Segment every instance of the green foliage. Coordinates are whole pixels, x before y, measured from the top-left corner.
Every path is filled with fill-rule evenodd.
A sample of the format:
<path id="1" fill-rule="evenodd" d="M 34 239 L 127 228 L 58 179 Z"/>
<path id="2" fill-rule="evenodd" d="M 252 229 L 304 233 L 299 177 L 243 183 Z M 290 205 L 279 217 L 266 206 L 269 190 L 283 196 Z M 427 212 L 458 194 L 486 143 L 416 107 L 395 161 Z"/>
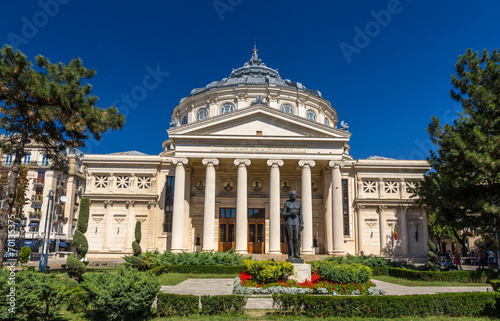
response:
<path id="1" fill-rule="evenodd" d="M 490 280 L 490 283 L 494 291 L 500 292 L 500 280 Z"/>
<path id="2" fill-rule="evenodd" d="M 411 280 L 422 281 L 450 282 L 473 283 L 486 283 L 490 280 L 497 278 L 499 273 L 492 270 L 474 271 L 460 271 L 446 272 L 424 271 L 418 271 L 396 268 L 373 268 L 373 275 L 384 275 Z"/>
<path id="3" fill-rule="evenodd" d="M 158 251 L 146 251 L 148 252 L 144 252 L 139 256 L 142 260 L 142 265 L 141 270 L 150 270 L 156 267 L 163 266 L 167 265 L 166 264 L 162 264 L 161 256 Z"/>
<path id="4" fill-rule="evenodd" d="M 67 310 L 72 312 L 74 313 L 78 313 L 85 312 L 87 309 L 90 303 L 88 300 L 88 296 L 86 292 L 79 286 L 70 289 L 67 299 L 66 297 Z"/>
<path id="5" fill-rule="evenodd" d="M 74 245 L 75 246 L 78 257 L 80 259 L 85 257 L 88 251 L 88 242 L 84 234 L 78 230 L 76 230 L 73 236 L 72 245 Z"/>
<path id="6" fill-rule="evenodd" d="M 462 105 L 463 110 L 452 124 L 441 124 L 439 117 L 434 117 L 428 127 L 432 143 L 437 147 L 437 151 L 430 151 L 429 161 L 433 168 L 418 185 L 415 192 L 419 197 L 420 203 L 425 204 L 429 212 L 435 212 L 441 223 L 452 228 L 456 231 L 461 231 L 465 228 L 478 230 L 482 233 L 492 233 L 495 227 L 494 218 L 500 214 L 500 150 L 498 146 L 500 141 L 500 87 L 498 79 L 500 78 L 500 53 L 495 49 L 491 55 L 485 50 L 480 54 L 468 49 L 463 56 L 459 56 L 455 66 L 456 74 L 452 76 L 453 89 L 451 93 L 452 98 Z"/>
<path id="7" fill-rule="evenodd" d="M 126 263 L 125 264 L 139 270 L 143 270 L 142 268 L 143 264 L 143 260 L 138 256 L 127 256 L 123 257 Z"/>
<path id="8" fill-rule="evenodd" d="M 199 306 L 199 297 L 194 295 L 184 295 L 165 293 L 158 293 L 157 308 L 158 317 L 174 317 L 179 316 L 184 317 L 195 314 L 198 314 Z"/>
<path id="9" fill-rule="evenodd" d="M 62 309 L 68 290 L 61 278 L 51 274 L 44 274 L 25 270 L 10 274 L 9 269 L 0 269 L 0 298 L 0 320 L 53 320 L 58 316 Z M 13 293 L 15 293 L 15 308 L 14 313 L 8 310 L 12 307 L 8 303 Z"/>
<path id="10" fill-rule="evenodd" d="M 19 261 L 22 263 L 27 263 L 30 257 L 31 253 L 31 248 L 28 246 L 23 246 L 21 250 L 19 256 Z"/>
<path id="11" fill-rule="evenodd" d="M 217 295 L 215 296 L 201 296 L 201 303 L 202 305 L 201 314 L 208 315 L 223 315 L 234 316 L 243 314 L 246 306 L 247 299 L 245 296 L 231 295 Z"/>
<path id="12" fill-rule="evenodd" d="M 103 318 L 107 320 L 135 320 L 149 315 L 151 306 L 160 288 L 160 286 L 156 278 L 151 278 L 146 274 L 133 269 L 120 268 L 117 272 L 113 274 L 108 272 L 98 273 L 88 273 L 83 276 L 84 281 L 81 285 L 81 288 L 88 293 L 88 299 L 92 304 L 93 311 L 97 317 Z"/>
<path id="13" fill-rule="evenodd" d="M 142 252 L 141 246 L 140 245 L 137 241 L 133 241 L 132 243 L 132 247 L 134 255 L 134 256 L 138 257 Z"/>
<path id="14" fill-rule="evenodd" d="M 156 276 L 158 276 L 166 272 L 166 266 L 158 266 L 150 270 L 148 270 L 149 275 Z"/>
<path id="15" fill-rule="evenodd" d="M 237 274 L 245 271 L 245 266 L 237 266 L 215 265 L 172 265 L 166 267 L 167 272 L 174 273 L 178 273 L 201 274 Z"/>
<path id="16" fill-rule="evenodd" d="M 500 311 L 498 304 L 500 295 L 496 293 L 481 293 L 468 292 L 464 293 L 446 293 L 430 295 L 379 296 L 352 296 L 348 297 L 332 296 L 293 295 L 285 294 L 281 295 L 273 294 L 274 305 L 278 307 L 277 314 L 294 315 L 292 316 L 304 315 L 308 317 L 341 317 L 346 318 L 359 317 L 382 318 L 394 318 L 408 316 L 418 316 L 424 318 L 428 316 L 440 316 L 444 315 L 456 317 L 461 316 L 497 316 Z"/>
<path id="17" fill-rule="evenodd" d="M 86 272 L 86 268 L 85 264 L 76 258 L 75 259 L 74 254 L 72 254 L 68 256 L 66 264 L 66 268 L 67 272 L 70 277 L 79 281 L 83 280 L 82 279 L 82 275 Z"/>
<path id="18" fill-rule="evenodd" d="M 370 267 L 400 267 L 413 268 L 415 267 L 403 261 L 393 261 L 390 259 L 380 257 L 363 255 L 355 256 L 348 254 L 345 257 L 341 256 L 331 256 L 327 257 L 322 261 L 331 262 L 335 262 L 341 264 L 349 264 L 356 263 Z"/>
<path id="19" fill-rule="evenodd" d="M 90 199 L 85 197 L 81 199 L 80 204 L 79 211 L 79 215 L 77 223 L 77 227 L 76 229 L 80 231 L 83 234 L 85 234 L 88 228 L 89 215 L 90 207 Z"/>
<path id="20" fill-rule="evenodd" d="M 288 262 L 277 262 L 269 260 L 265 261 L 260 261 L 244 260 L 243 265 L 247 273 L 251 275 L 252 279 L 258 283 L 270 283 L 282 281 L 286 281 L 293 272 L 293 265 Z"/>
<path id="21" fill-rule="evenodd" d="M 138 243 L 142 242 L 141 241 L 141 222 L 139 221 L 136 222 L 135 231 L 135 241 Z"/>
<path id="22" fill-rule="evenodd" d="M 332 261 L 312 261 L 311 264 L 312 270 L 317 271 L 320 278 L 328 281 L 334 283 L 366 283 L 370 280 L 371 274 L 371 268 L 365 266 L 358 263 L 344 264 L 340 264 L 336 262 Z"/>

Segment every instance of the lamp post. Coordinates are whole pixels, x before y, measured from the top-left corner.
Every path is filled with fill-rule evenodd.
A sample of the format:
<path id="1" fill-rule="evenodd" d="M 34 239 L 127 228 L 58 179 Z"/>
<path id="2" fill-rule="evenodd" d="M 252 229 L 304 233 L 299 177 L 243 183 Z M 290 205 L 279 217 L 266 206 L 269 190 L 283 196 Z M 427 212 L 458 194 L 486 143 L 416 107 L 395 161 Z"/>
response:
<path id="1" fill-rule="evenodd" d="M 44 233 L 42 243 L 42 249 L 39 266 L 39 271 L 45 271 L 48 261 L 48 251 L 50 236 L 50 232 L 52 220 L 53 213 L 54 191 L 49 189 L 46 218 L 44 228 Z"/>

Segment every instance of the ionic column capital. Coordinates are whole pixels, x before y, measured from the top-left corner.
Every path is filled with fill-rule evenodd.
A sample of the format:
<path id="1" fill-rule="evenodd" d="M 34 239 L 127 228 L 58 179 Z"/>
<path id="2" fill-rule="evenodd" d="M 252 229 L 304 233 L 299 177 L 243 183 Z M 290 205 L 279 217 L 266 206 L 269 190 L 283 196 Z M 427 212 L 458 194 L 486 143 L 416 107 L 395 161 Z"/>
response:
<path id="1" fill-rule="evenodd" d="M 187 165 L 188 163 L 188 159 L 186 158 L 173 158 L 172 161 L 173 164 L 176 165 Z"/>
<path id="2" fill-rule="evenodd" d="M 219 164 L 219 160 L 217 159 L 206 158 L 202 160 L 202 164 L 205 165 L 213 164 L 211 165 L 216 166 Z"/>
<path id="3" fill-rule="evenodd" d="M 251 160 L 249 159 L 235 159 L 234 161 L 234 165 L 238 166 L 241 165 L 249 166 L 251 164 Z"/>
<path id="4" fill-rule="evenodd" d="M 315 161 L 311 160 L 299 160 L 298 165 L 301 167 L 303 167 L 307 165 L 310 167 L 314 167 L 315 165 Z"/>
<path id="5" fill-rule="evenodd" d="M 267 161 L 267 165 L 270 166 L 276 165 L 279 166 L 283 166 L 284 164 L 283 160 L 279 160 L 272 159 L 268 160 Z"/>
<path id="6" fill-rule="evenodd" d="M 333 160 L 329 162 L 329 165 L 331 168 L 342 167 L 346 165 L 346 162 L 344 161 L 335 161 Z"/>

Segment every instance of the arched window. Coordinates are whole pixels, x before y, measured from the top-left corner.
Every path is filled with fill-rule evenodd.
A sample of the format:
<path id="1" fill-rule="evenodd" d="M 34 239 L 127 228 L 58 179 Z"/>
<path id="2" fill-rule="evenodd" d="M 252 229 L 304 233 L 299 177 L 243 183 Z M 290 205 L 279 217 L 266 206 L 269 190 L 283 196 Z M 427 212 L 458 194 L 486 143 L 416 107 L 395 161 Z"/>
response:
<path id="1" fill-rule="evenodd" d="M 291 105 L 285 104 L 280 107 L 281 112 L 282 111 L 290 114 L 295 114 L 294 108 Z"/>
<path id="2" fill-rule="evenodd" d="M 5 165 L 7 166 L 11 166 L 12 164 L 12 154 L 7 154 L 6 157 Z"/>
<path id="3" fill-rule="evenodd" d="M 196 120 L 199 121 L 203 120 L 208 118 L 208 110 L 205 108 L 201 108 L 197 113 Z"/>
<path id="4" fill-rule="evenodd" d="M 42 162 L 41 165 L 44 166 L 48 166 L 48 158 L 46 154 L 44 154 L 42 158 Z"/>
<path id="5" fill-rule="evenodd" d="M 325 117 L 324 121 L 324 125 L 329 126 L 330 124 L 329 119 Z"/>
<path id="6" fill-rule="evenodd" d="M 182 118 L 181 125 L 185 125 L 188 124 L 188 118 L 189 117 L 185 116 Z"/>
<path id="7" fill-rule="evenodd" d="M 308 110 L 306 114 L 306 119 L 313 121 L 316 121 L 316 115 L 312 110 Z"/>
<path id="8" fill-rule="evenodd" d="M 234 111 L 234 105 L 230 104 L 224 104 L 220 109 L 220 110 L 219 114 L 222 115 L 226 113 L 228 113 Z"/>
<path id="9" fill-rule="evenodd" d="M 23 164 L 25 165 L 29 165 L 31 160 L 31 153 L 27 153 L 24 157 L 23 160 Z"/>

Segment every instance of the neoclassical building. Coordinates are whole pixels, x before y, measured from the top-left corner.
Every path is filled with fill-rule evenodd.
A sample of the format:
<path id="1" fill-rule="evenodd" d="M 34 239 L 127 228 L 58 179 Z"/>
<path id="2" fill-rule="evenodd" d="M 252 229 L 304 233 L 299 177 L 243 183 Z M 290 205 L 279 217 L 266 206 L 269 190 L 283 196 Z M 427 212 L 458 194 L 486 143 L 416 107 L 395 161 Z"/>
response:
<path id="1" fill-rule="evenodd" d="M 86 155 L 83 159 L 87 172 L 85 196 L 91 199 L 91 214 L 87 234 L 90 258 L 115 258 L 131 253 L 136 221 L 142 221 L 142 250 L 179 251 L 224 251 L 234 248 L 239 253 L 274 254 L 287 253 L 283 222 L 280 212 L 291 190 L 297 191 L 303 214 L 302 254 L 370 254 L 411 258 L 426 257 L 427 226 L 425 210 L 417 206 L 408 189 L 431 168 L 427 161 L 397 160 L 380 157 L 354 160 L 350 153 L 348 125 L 343 124 L 339 130 L 337 112 L 319 91 L 308 89 L 300 83 L 281 78 L 277 70 L 267 67 L 258 57 L 258 51 L 254 48 L 251 60 L 232 72 L 229 77 L 195 89 L 174 108 L 168 140 L 163 142 L 163 152 L 158 155 L 146 155 L 135 151 L 103 155 Z"/>

